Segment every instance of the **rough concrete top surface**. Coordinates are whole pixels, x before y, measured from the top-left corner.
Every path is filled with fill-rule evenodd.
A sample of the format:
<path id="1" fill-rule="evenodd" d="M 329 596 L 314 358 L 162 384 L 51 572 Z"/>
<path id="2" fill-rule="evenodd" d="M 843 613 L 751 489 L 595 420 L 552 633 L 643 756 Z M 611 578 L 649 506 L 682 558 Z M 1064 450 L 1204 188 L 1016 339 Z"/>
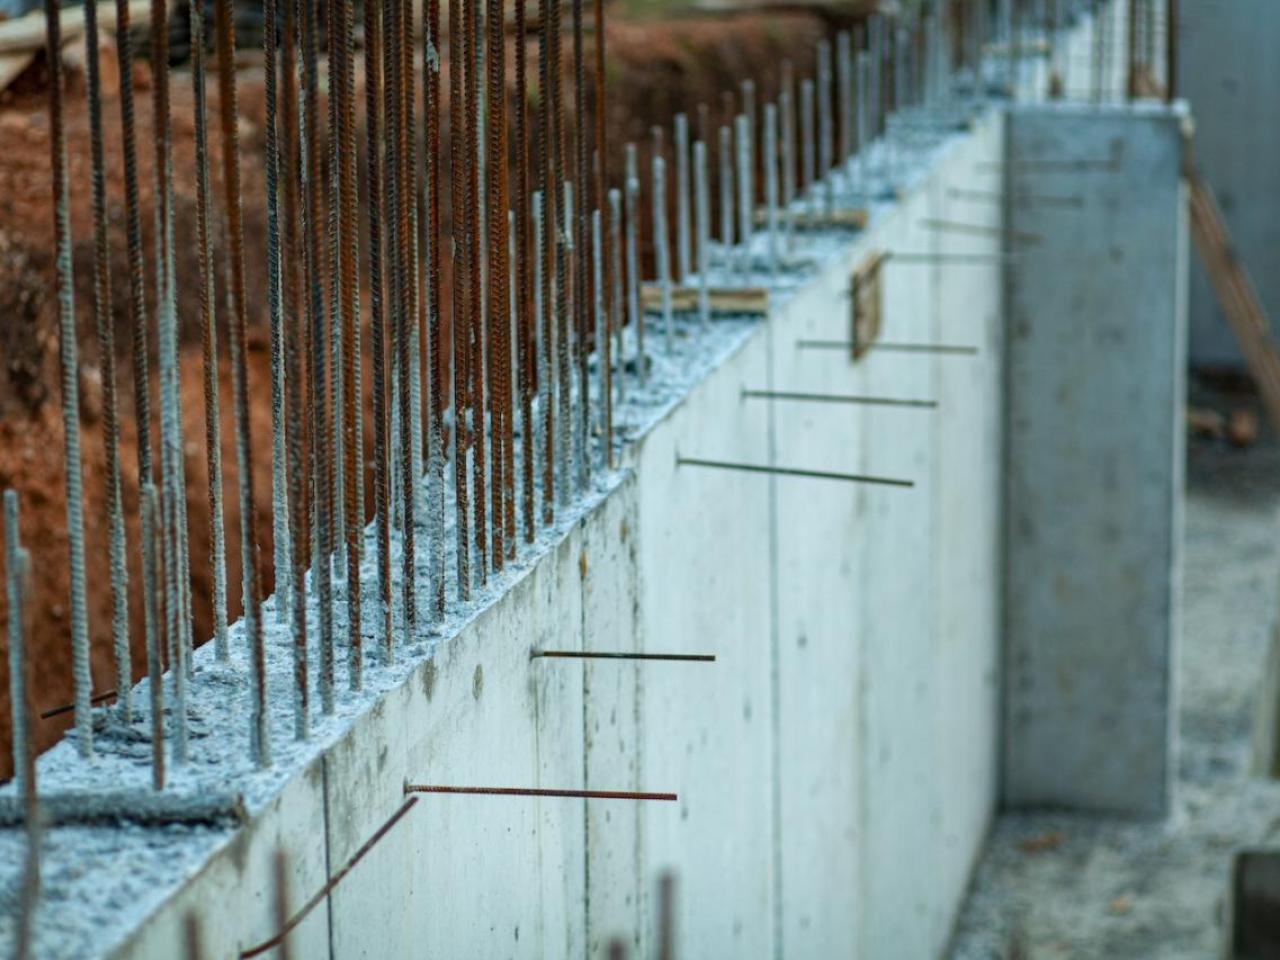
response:
<path id="1" fill-rule="evenodd" d="M 1180 754 L 1174 816 L 1164 823 L 1138 824 L 1050 814 L 1006 814 L 999 817 L 956 931 L 951 960 L 1049 960 L 1053 958 L 1105 958 L 1189 960 L 1223 955 L 1232 855 L 1243 849 L 1280 843 L 1280 783 L 1255 777 L 1252 743 L 1280 590 L 1280 444 L 1270 439 L 1248 450 L 1228 449 L 1219 442 L 1191 441 L 1188 452 L 1182 645 L 1177 661 Z"/>

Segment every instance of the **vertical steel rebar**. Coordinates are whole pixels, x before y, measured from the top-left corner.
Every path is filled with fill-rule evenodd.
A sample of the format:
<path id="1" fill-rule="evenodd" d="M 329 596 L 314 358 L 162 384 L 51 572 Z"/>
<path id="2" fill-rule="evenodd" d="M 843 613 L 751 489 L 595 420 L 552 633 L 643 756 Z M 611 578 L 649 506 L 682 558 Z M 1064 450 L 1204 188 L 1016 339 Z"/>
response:
<path id="1" fill-rule="evenodd" d="M 119 457 L 119 420 L 115 363 L 114 324 L 111 308 L 110 254 L 105 187 L 105 166 L 101 95 L 101 77 L 97 5 L 90 4 L 84 9 L 87 95 L 91 146 L 91 180 L 94 244 L 93 310 L 99 350 L 99 363 L 102 383 L 103 439 L 105 456 L 109 570 L 112 604 L 112 636 L 116 672 L 117 710 L 121 720 L 128 724 L 132 717 L 132 683 L 128 615 L 128 576 L 126 558 L 126 536 L 121 498 L 121 473 Z"/>
<path id="2" fill-rule="evenodd" d="M 791 60 L 784 60 L 781 73 L 781 88 L 778 99 L 779 114 L 781 127 L 782 199 L 784 221 L 788 251 L 793 241 L 794 226 L 792 205 L 796 195 L 796 177 L 795 144 L 796 129 L 794 110 L 794 84 Z"/>
<path id="3" fill-rule="evenodd" d="M 603 220 L 601 211 L 595 208 L 592 212 L 592 263 L 594 302 L 594 319 L 593 323 L 599 372 L 600 425 L 603 442 L 602 459 L 607 470 L 612 468 L 611 427 L 609 420 L 611 413 L 609 402 L 610 394 L 608 371 L 609 335 L 603 271 Z"/>
<path id="4" fill-rule="evenodd" d="M 430 564 L 434 589 L 431 607 L 437 621 L 444 616 L 446 599 L 445 542 L 445 465 L 446 455 L 444 435 L 445 385 L 445 344 L 440 302 L 443 291 L 441 264 L 441 248 L 444 240 L 440 220 L 440 188 L 442 156 L 440 144 L 441 56 L 439 0 L 427 0 L 424 20 L 423 53 L 427 206 L 426 227 L 429 240 L 427 254 L 428 318 L 427 344 L 429 357 L 427 468 L 428 472 L 428 506 L 430 525 Z"/>
<path id="5" fill-rule="evenodd" d="M 289 960 L 292 956 L 289 940 L 288 925 L 290 918 L 289 904 L 288 859 L 282 848 L 277 848 L 273 857 L 273 912 L 276 929 L 282 931 L 276 953 L 277 960 Z M 350 19 L 350 12 L 345 15 Z"/>
<path id="6" fill-rule="evenodd" d="M 814 190 L 817 167 L 814 116 L 814 82 L 807 78 L 801 81 L 800 88 L 801 176 L 801 194 Z M 859 140 L 860 151 L 863 141 Z"/>
<path id="7" fill-rule="evenodd" d="M 697 260 L 699 283 L 699 316 L 703 334 L 709 332 L 710 316 L 709 277 L 710 197 L 706 145 L 701 139 L 693 144 L 693 158 L 696 207 Z"/>
<path id="8" fill-rule="evenodd" d="M 466 159 L 464 104 L 466 98 L 465 51 L 460 2 L 449 2 L 450 81 L 450 128 L 452 297 L 451 302 L 453 418 L 453 461 L 455 493 L 456 566 L 458 597 L 464 602 L 470 598 L 469 472 L 467 454 L 469 443 L 469 294 L 466 198 L 463 172 Z"/>
<path id="9" fill-rule="evenodd" d="M 249 405 L 246 286 L 244 260 L 235 67 L 235 41 L 232 0 L 215 0 L 215 26 L 219 81 L 219 103 L 222 128 L 225 204 L 228 227 L 232 301 L 231 340 L 233 353 L 234 393 L 240 502 L 245 624 L 249 640 L 253 682 L 250 747 L 252 758 L 262 768 L 272 763 L 266 705 L 266 661 L 260 609 L 261 588 L 256 539 L 256 503 L 253 489 L 254 465 Z"/>
<path id="10" fill-rule="evenodd" d="M 868 117 L 869 113 L 869 59 L 865 51 L 858 51 L 855 60 L 855 69 L 857 93 L 855 100 L 855 126 L 857 133 L 857 176 L 859 199 L 862 206 L 867 208 L 870 204 L 869 167 L 869 143 L 870 137 Z"/>
<path id="11" fill-rule="evenodd" d="M 742 115 L 746 117 L 745 139 L 746 145 L 746 168 L 749 173 L 751 189 L 748 206 L 753 209 L 756 199 L 754 191 L 754 176 L 757 154 L 757 138 L 758 116 L 756 108 L 756 93 L 754 80 L 744 79 L 739 86 L 742 100 Z"/>
<path id="12" fill-rule="evenodd" d="M 332 492 L 332 553 L 327 556 L 335 577 L 336 594 L 340 595 L 345 581 L 346 531 L 345 491 L 346 479 L 343 433 L 344 392 L 345 388 L 342 325 L 345 292 L 341 267 L 342 227 L 341 172 L 342 168 L 340 119 L 338 113 L 342 86 L 340 56 L 339 0 L 324 0 L 322 25 L 326 68 L 326 158 L 323 169 L 327 182 L 326 207 L 326 268 L 329 292 L 325 328 L 327 346 L 329 390 L 332 402 L 325 412 L 331 456 L 326 461 Z"/>
<path id="13" fill-rule="evenodd" d="M 22 747 L 23 767 L 20 771 L 15 767 L 24 803 L 24 822 L 27 845 L 25 863 L 17 900 L 17 929 L 15 933 L 15 957 L 19 960 L 28 960 L 32 953 L 34 917 L 39 898 L 41 878 L 42 830 L 37 787 L 36 754 L 33 733 L 35 721 L 31 698 L 32 680 L 31 658 L 26 656 L 25 643 L 31 604 L 31 567 L 30 554 L 20 547 L 14 553 L 14 563 L 8 569 L 10 579 L 17 582 L 12 592 L 17 598 L 18 631 L 10 636 L 10 642 L 17 647 L 16 659 L 21 677 L 21 698 L 15 700 L 14 711 L 22 714 L 23 722 L 11 731 L 15 736 L 21 731 L 24 738 Z"/>
<path id="14" fill-rule="evenodd" d="M 60 0 L 45 0 L 51 161 L 55 225 L 55 260 L 58 306 L 66 505 L 69 557 L 72 663 L 74 683 L 76 746 L 82 758 L 93 754 L 90 657 L 85 575 L 82 465 L 79 414 L 78 363 L 73 291 L 74 287 L 65 129 L 64 125 L 61 50 Z"/>
<path id="15" fill-rule="evenodd" d="M 502 0 L 488 0 L 486 65 L 488 70 L 487 167 L 490 183 L 487 194 L 488 290 L 489 321 L 488 330 L 489 415 L 491 434 L 491 514 L 490 549 L 493 571 L 501 572 L 506 558 L 506 507 L 511 480 L 507 458 L 510 424 L 510 346 L 508 235 L 508 159 L 506 126 L 505 37 Z"/>
<path id="16" fill-rule="evenodd" d="M 369 231 L 370 342 L 372 375 L 372 431 L 374 462 L 374 503 L 378 580 L 378 612 L 379 648 L 384 665 L 394 660 L 392 578 L 390 549 L 391 501 L 390 479 L 386 312 L 384 306 L 385 252 L 383 233 L 382 99 L 383 95 L 382 61 L 384 56 L 383 15 L 380 4 L 366 3 L 363 8 L 365 77 L 366 191 Z"/>
<path id="17" fill-rule="evenodd" d="M 745 114 L 741 114 L 735 119 L 738 169 L 737 170 L 739 234 L 741 243 L 741 254 L 740 268 L 744 281 L 749 281 L 753 263 L 751 247 L 752 229 L 752 216 L 754 203 L 753 174 L 751 163 L 751 139 L 749 131 L 749 119 Z"/>
<path id="18" fill-rule="evenodd" d="M 767 220 L 767 239 L 769 268 L 771 276 L 776 278 L 779 268 L 778 224 L 777 139 L 777 114 L 776 107 L 772 102 L 764 105 L 763 116 L 762 161 L 765 184 Z"/>
<path id="19" fill-rule="evenodd" d="M 554 310 L 552 299 L 555 271 L 554 193 L 557 179 L 552 153 L 555 118 L 552 112 L 550 66 L 551 54 L 549 8 L 554 4 L 548 0 L 541 0 L 538 34 L 538 67 L 539 109 L 536 124 L 536 143 L 541 159 L 537 172 L 539 201 L 533 204 L 533 215 L 538 218 L 536 225 L 538 260 L 536 271 L 535 311 L 539 318 L 538 390 L 542 431 L 541 444 L 542 523 L 549 526 L 554 520 L 555 490 L 554 383 L 555 355 L 553 346 Z"/>
<path id="20" fill-rule="evenodd" d="M 534 498 L 535 479 L 535 449 L 533 419 L 533 398 L 540 356 L 535 348 L 537 323 L 533 313 L 532 290 L 533 277 L 528 252 L 532 241 L 530 233 L 531 187 L 529 160 L 529 143 L 526 14 L 526 0 L 514 0 L 515 58 L 514 133 L 516 144 L 516 187 L 514 200 L 516 249 L 515 259 L 517 354 L 519 377 L 518 383 L 522 445 L 522 488 L 521 510 L 525 543 L 532 544 L 536 534 Z"/>
<path id="21" fill-rule="evenodd" d="M 666 221 L 665 161 L 661 155 L 654 155 L 652 162 L 653 204 L 653 242 L 657 279 L 660 288 L 661 298 L 665 349 L 669 356 L 674 350 L 674 333 L 672 299 L 672 284 L 669 247 L 669 233 Z"/>
<path id="22" fill-rule="evenodd" d="M 132 369 L 139 489 L 153 478 L 151 445 L 147 318 L 137 163 L 137 144 L 132 67 L 133 55 L 129 0 L 116 0 L 117 29 L 115 35 L 122 135 L 121 140 L 124 178 L 126 240 L 129 275 Z M 145 583 L 156 560 L 151 553 L 151 543 L 145 540 L 140 546 L 142 574 Z M 156 627 L 149 608 L 144 603 L 144 637 L 153 642 Z"/>
<path id="23" fill-rule="evenodd" d="M 357 205 L 354 58 L 354 17 L 351 3 L 338 2 L 337 39 L 330 47 L 337 50 L 338 83 L 329 96 L 336 97 L 340 136 L 339 157 L 339 233 L 342 301 L 340 307 L 342 351 L 342 460 L 344 467 L 343 493 L 348 622 L 348 679 L 351 690 L 363 688 L 363 642 L 360 567 L 364 520 L 358 479 L 363 469 L 363 454 L 358 448 L 362 405 L 358 377 L 360 326 L 359 297 L 359 225 Z"/>
<path id="24" fill-rule="evenodd" d="M 309 710 L 306 588 L 305 572 L 310 548 L 309 512 L 306 494 L 308 470 L 304 443 L 305 425 L 311 419 L 303 404 L 303 390 L 305 339 L 305 312 L 300 282 L 304 260 L 299 191 L 301 179 L 300 117 L 298 111 L 296 0 L 283 0 L 284 11 L 281 50 L 281 123 L 284 133 L 280 167 L 284 170 L 283 205 L 285 257 L 280 261 L 283 277 L 283 319 L 285 380 L 289 414 L 285 419 L 287 439 L 288 495 L 291 551 L 288 588 L 293 593 L 290 605 L 293 648 L 293 697 L 295 717 L 294 738 L 302 741 L 309 736 Z M 277 572 L 277 592 L 283 589 Z"/>
<path id="25" fill-rule="evenodd" d="M 214 267 L 211 228 L 212 203 L 206 107 L 207 99 L 203 5 L 197 0 L 192 0 L 190 8 L 192 56 L 193 117 L 196 173 L 196 226 L 200 271 L 200 307 L 207 485 L 210 532 L 210 562 L 213 579 L 213 608 L 215 656 L 221 662 L 228 660 L 225 531 L 220 432 L 220 415 Z"/>
<path id="26" fill-rule="evenodd" d="M 284 347 L 279 180 L 279 158 L 277 74 L 277 0 L 265 0 L 263 8 L 263 66 L 266 107 L 265 128 L 265 163 L 266 171 L 269 350 L 272 426 L 272 475 L 273 568 L 275 583 L 275 612 L 278 622 L 289 622 L 292 602 L 292 544 L 290 527 L 284 394 Z M 199 0 L 192 0 L 193 42 L 195 46 L 194 22 L 202 5 Z M 219 510 L 221 506 L 221 491 L 219 487 Z M 207 268 L 212 278 L 212 263 Z M 193 75 L 195 55 L 193 48 Z"/>
<path id="27" fill-rule="evenodd" d="M 16 490 L 6 489 L 3 494 L 4 547 L 6 583 L 9 676 L 13 773 L 16 792 L 25 794 L 28 738 L 26 703 L 26 659 L 24 655 L 23 586 L 21 576 L 21 545 L 19 519 L 19 499 Z"/>
<path id="28" fill-rule="evenodd" d="M 628 322 L 632 327 L 636 341 L 636 366 L 638 382 L 642 385 L 647 382 L 647 368 L 644 350 L 644 318 L 639 302 L 639 289 L 640 285 L 638 249 L 641 186 L 638 171 L 637 149 L 634 143 L 627 143 L 624 150 L 625 160 L 626 246 L 627 300 Z M 619 361 L 623 362 L 623 355 L 620 350 Z"/>
<path id="29" fill-rule="evenodd" d="M 817 51 L 818 163 L 818 178 L 822 185 L 823 207 L 829 217 L 834 208 L 834 191 L 831 173 L 833 164 L 833 126 L 831 94 L 832 90 L 831 60 L 830 43 L 823 39 L 817 45 Z"/>
<path id="30" fill-rule="evenodd" d="M 400 392 L 396 396 L 399 418 L 399 442 L 403 631 L 407 641 L 415 636 L 417 623 L 415 510 L 419 494 L 414 448 L 421 431 L 414 429 L 414 409 L 416 405 L 412 381 L 415 361 L 414 332 L 416 325 L 416 265 L 410 212 L 416 195 L 411 174 L 410 103 L 414 86 L 412 74 L 412 3 L 392 3 L 393 15 L 386 45 L 390 53 L 391 68 L 387 80 L 395 123 L 388 125 L 389 148 L 395 153 L 388 182 L 387 200 L 395 216 L 396 241 L 393 247 L 397 292 L 393 336 Z"/>
<path id="31" fill-rule="evenodd" d="M 691 190 L 689 166 L 689 127 L 687 115 L 679 112 L 675 117 L 673 143 L 675 151 L 677 205 L 677 279 L 680 284 L 687 284 L 692 271 L 691 240 L 690 234 L 691 220 L 690 197 Z"/>
<path id="32" fill-rule="evenodd" d="M 853 112 L 852 102 L 853 88 L 851 38 L 849 31 L 842 31 L 837 34 L 836 43 L 836 73 L 838 116 L 838 148 L 837 161 L 842 167 L 847 164 L 852 154 L 853 136 L 852 132 Z"/>
<path id="33" fill-rule="evenodd" d="M 152 749 L 151 754 L 152 786 L 155 791 L 163 790 L 165 782 L 164 717 L 164 690 L 159 631 L 148 634 L 146 645 Z M 148 552 L 160 557 L 163 523 L 158 490 L 152 482 L 146 482 L 140 491 L 141 513 L 141 532 L 143 541 L 148 544 Z M 154 564 L 144 574 L 144 603 L 153 622 L 159 624 L 163 602 L 163 578 Z"/>
<path id="34" fill-rule="evenodd" d="M 548 474 L 554 474 L 553 446 L 548 440 L 554 404 L 554 379 L 552 373 L 553 357 L 552 328 L 547 294 L 550 288 L 546 276 L 544 193 L 540 190 L 534 190 L 531 195 L 531 211 L 534 260 L 533 265 L 533 305 L 535 329 L 539 338 L 536 351 L 537 370 L 536 387 L 543 434 L 537 445 L 540 450 L 543 487 L 543 523 L 549 523 L 553 518 L 554 505 L 552 493 L 548 486 Z M 532 448 L 535 444 L 534 432 L 531 424 L 525 441 Z"/>
<path id="35" fill-rule="evenodd" d="M 172 754 L 175 765 L 186 763 L 188 750 L 186 689 L 189 662 L 187 646 L 189 578 L 186 566 L 184 447 L 182 434 L 173 219 L 172 145 L 167 7 L 163 0 L 152 7 L 151 35 L 153 66 L 153 138 L 155 147 L 156 215 L 156 264 L 159 376 L 161 424 L 161 480 L 160 519 L 161 540 L 156 556 L 162 560 L 157 572 L 161 603 L 156 607 L 164 619 L 163 648 L 168 650 L 173 693 L 172 728 Z"/>
<path id="36" fill-rule="evenodd" d="M 609 272 L 611 292 L 609 315 L 610 334 L 614 341 L 612 346 L 606 346 L 610 362 L 605 364 L 609 388 L 616 382 L 617 386 L 617 403 L 621 403 L 624 397 L 622 369 L 623 354 L 622 329 L 623 320 L 622 309 L 623 296 L 622 291 L 623 276 L 622 267 L 622 193 L 616 187 L 607 191 L 610 213 L 609 242 L 606 249 L 610 257 Z M 606 438 L 606 448 L 609 452 L 609 464 L 613 466 L 612 444 L 614 395 L 612 389 L 607 389 L 605 398 L 607 431 Z M 614 361 L 618 367 L 616 373 L 612 370 Z"/>
<path id="37" fill-rule="evenodd" d="M 480 166 L 484 152 L 479 149 L 481 127 L 478 112 L 483 89 L 483 78 L 478 59 L 478 48 L 483 46 L 478 31 L 478 10 L 481 0 L 471 0 L 464 8 L 464 46 L 468 72 L 465 98 L 466 112 L 465 142 L 467 161 L 464 173 L 467 180 L 465 207 L 468 226 L 466 234 L 469 251 L 469 347 L 470 401 L 472 465 L 474 572 L 476 581 L 482 586 L 487 582 L 489 563 L 488 557 L 487 448 L 486 412 L 488 408 L 485 372 L 484 255 L 483 237 L 484 219 L 480 214 L 481 193 Z"/>
<path id="38" fill-rule="evenodd" d="M 725 267 L 728 268 L 731 261 L 731 252 L 734 240 L 734 213 L 735 207 L 733 165 L 734 161 L 731 130 L 729 126 L 720 126 L 719 131 L 719 188 L 720 210 L 720 235 L 721 251 Z"/>
<path id="39" fill-rule="evenodd" d="M 577 486 L 585 491 L 590 475 L 590 416 L 588 359 L 591 338 L 593 294 L 591 288 L 589 219 L 591 207 L 591 193 L 589 179 L 589 145 L 592 140 L 585 73 L 583 0 L 571 0 L 571 10 L 575 107 L 575 164 L 573 177 L 575 202 L 574 219 L 574 346 L 573 359 L 577 377 L 578 405 L 575 435 L 575 448 L 577 455 Z"/>
<path id="40" fill-rule="evenodd" d="M 547 309 L 554 309 L 556 336 L 555 373 L 558 429 L 555 436 L 556 458 L 560 465 L 556 490 L 558 500 L 567 505 L 571 494 L 572 482 L 569 472 L 569 454 L 574 428 L 572 419 L 570 333 L 573 231 L 570 224 L 570 192 L 565 189 L 568 182 L 565 155 L 561 85 L 561 4 L 556 0 L 545 0 L 543 8 L 543 30 L 551 57 L 547 67 L 549 87 L 548 108 L 552 136 L 550 178 L 544 188 L 550 191 L 546 214 L 548 235 L 555 243 L 553 262 L 555 270 L 554 296 Z"/>
<path id="41" fill-rule="evenodd" d="M 325 357 L 325 309 L 320 267 L 321 245 L 321 180 L 318 59 L 318 25 L 312 0 L 295 0 L 303 55 L 302 183 L 305 197 L 303 214 L 307 303 L 306 311 L 311 373 L 308 382 L 310 499 L 312 510 L 312 572 L 316 590 L 320 659 L 318 681 L 322 712 L 330 715 L 334 709 L 333 677 L 334 652 L 331 568 L 330 564 L 333 497 L 331 473 L 327 466 L 332 456 L 327 415 L 328 391 Z"/>

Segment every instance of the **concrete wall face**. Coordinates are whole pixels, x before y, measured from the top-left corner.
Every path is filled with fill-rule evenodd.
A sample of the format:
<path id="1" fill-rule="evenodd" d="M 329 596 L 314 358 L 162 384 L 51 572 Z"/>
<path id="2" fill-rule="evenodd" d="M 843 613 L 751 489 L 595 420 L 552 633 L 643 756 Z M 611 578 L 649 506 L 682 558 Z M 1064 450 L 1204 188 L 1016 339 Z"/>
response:
<path id="1" fill-rule="evenodd" d="M 1185 351 L 1185 205 L 1179 173 L 1182 116 L 1161 109 L 1093 111 L 1066 107 L 1014 109 L 1007 123 L 1008 225 L 1026 237 L 1008 271 L 1008 353 L 1006 693 L 1005 802 L 1152 816 L 1166 811 L 1172 757 L 1170 668 L 1176 625 Z M 1053 198 L 1078 197 L 1079 206 L 1056 206 Z"/>
<path id="2" fill-rule="evenodd" d="M 1178 94 L 1189 101 L 1196 119 L 1195 158 L 1217 197 L 1232 237 L 1233 245 L 1255 285 L 1264 308 L 1272 318 L 1280 316 L 1280 222 L 1273 199 L 1280 195 L 1280 167 L 1273 161 L 1280 149 L 1280 132 L 1274 122 L 1274 104 L 1280 88 L 1280 7 L 1270 0 L 1180 3 Z M 1217 304 L 1207 275 L 1198 260 L 1190 273 L 1190 356 L 1193 364 L 1241 364 L 1239 348 Z"/>

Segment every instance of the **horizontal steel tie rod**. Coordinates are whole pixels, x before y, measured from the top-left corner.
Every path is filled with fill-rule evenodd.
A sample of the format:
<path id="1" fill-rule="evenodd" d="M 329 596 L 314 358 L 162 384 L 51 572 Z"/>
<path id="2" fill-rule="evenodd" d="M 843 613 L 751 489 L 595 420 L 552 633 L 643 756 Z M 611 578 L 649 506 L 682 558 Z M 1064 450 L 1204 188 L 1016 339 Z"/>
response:
<path id="1" fill-rule="evenodd" d="M 566 798 L 571 799 L 590 799 L 656 801 L 675 802 L 679 797 L 674 793 L 566 789 L 491 787 L 469 787 L 416 784 L 406 783 L 404 789 L 406 794 L 419 793 L 465 795 Z"/>
<path id="2" fill-rule="evenodd" d="M 700 662 L 716 662 L 716 655 L 632 652 L 579 651 L 567 650 L 533 650 L 530 659 L 544 658 L 565 659 L 607 659 L 645 661 Z"/>
<path id="3" fill-rule="evenodd" d="M 876 476 L 770 466 L 764 465 L 739 463 L 677 456 L 677 466 L 692 466 L 773 475 L 832 480 L 901 487 L 914 487 L 914 481 Z"/>

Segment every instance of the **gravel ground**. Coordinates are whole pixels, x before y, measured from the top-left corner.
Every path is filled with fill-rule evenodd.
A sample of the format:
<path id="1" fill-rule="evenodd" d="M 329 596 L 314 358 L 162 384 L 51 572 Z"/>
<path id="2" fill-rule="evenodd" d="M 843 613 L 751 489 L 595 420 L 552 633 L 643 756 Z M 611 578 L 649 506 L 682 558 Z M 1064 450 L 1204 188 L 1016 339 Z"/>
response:
<path id="1" fill-rule="evenodd" d="M 1060 815 L 1005 814 L 999 817 L 958 923 L 951 960 L 1040 960 L 1050 958 L 1144 958 L 1187 960 L 1224 955 L 1228 881 L 1234 853 L 1244 848 L 1280 844 L 1280 783 L 1254 776 L 1252 742 L 1280 589 L 1280 445 L 1270 438 L 1248 449 L 1232 449 L 1217 441 L 1189 440 L 1184 549 L 1183 634 L 1178 658 L 1180 753 L 1175 815 L 1163 824 L 1136 824 Z"/>

